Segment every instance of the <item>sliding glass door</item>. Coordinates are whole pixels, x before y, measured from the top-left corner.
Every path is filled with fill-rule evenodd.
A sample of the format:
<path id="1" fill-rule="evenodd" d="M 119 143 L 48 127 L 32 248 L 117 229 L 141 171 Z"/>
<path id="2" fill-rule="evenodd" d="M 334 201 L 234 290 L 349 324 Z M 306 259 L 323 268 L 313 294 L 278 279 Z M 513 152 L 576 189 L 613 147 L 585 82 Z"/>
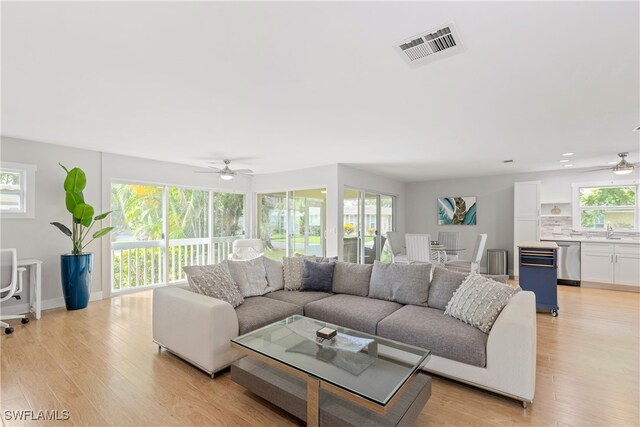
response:
<path id="1" fill-rule="evenodd" d="M 290 256 L 296 253 L 310 255 L 324 256 L 325 250 L 325 217 L 326 191 L 322 189 L 311 189 L 271 193 L 258 194 L 257 198 L 258 214 L 258 235 L 263 241 L 265 249 L 265 256 L 274 259 L 281 259 L 285 256 Z"/>
<path id="2" fill-rule="evenodd" d="M 386 233 L 394 230 L 393 216 L 394 212 L 394 197 L 392 196 L 352 189 L 345 189 L 343 195 L 343 261 L 371 264 L 376 260 L 390 262 L 390 256 L 386 249 Z"/>
<path id="3" fill-rule="evenodd" d="M 186 277 L 183 270 L 184 266 L 215 263 L 227 258 L 234 240 L 244 236 L 244 194 L 217 193 L 205 190 L 176 187 L 119 183 L 112 183 L 111 190 L 112 223 L 114 230 L 111 235 L 112 292 L 185 281 Z"/>

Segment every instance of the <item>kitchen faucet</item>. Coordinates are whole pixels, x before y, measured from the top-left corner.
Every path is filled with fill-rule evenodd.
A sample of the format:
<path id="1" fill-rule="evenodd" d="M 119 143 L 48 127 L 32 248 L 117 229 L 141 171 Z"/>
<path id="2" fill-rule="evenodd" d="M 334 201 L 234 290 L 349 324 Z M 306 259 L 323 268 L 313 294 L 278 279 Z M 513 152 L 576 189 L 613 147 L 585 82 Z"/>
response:
<path id="1" fill-rule="evenodd" d="M 607 222 L 607 226 L 606 231 L 607 229 L 607 236 L 606 234 L 607 239 L 613 238 L 614 230 L 610 222 Z"/>

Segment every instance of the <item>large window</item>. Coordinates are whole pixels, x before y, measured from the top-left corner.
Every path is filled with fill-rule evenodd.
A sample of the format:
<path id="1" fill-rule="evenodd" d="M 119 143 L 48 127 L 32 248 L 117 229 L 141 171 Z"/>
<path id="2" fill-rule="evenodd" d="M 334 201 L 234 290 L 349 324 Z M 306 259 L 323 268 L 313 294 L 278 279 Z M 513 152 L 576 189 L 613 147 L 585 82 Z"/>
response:
<path id="1" fill-rule="evenodd" d="M 638 199 L 637 195 L 638 187 L 637 183 L 628 185 L 574 185 L 574 224 L 580 224 L 581 230 L 605 230 L 609 224 L 614 230 L 633 231 L 638 229 Z"/>
<path id="2" fill-rule="evenodd" d="M 185 280 L 183 266 L 217 263 L 227 258 L 231 250 L 233 241 L 244 236 L 244 194 L 218 193 L 196 189 L 164 186 L 121 183 L 112 183 L 111 191 L 112 224 L 115 228 L 111 234 L 112 280 L 112 290 L 116 292 L 136 288 L 180 282 Z"/>
<path id="3" fill-rule="evenodd" d="M 36 165 L 3 162 L 0 167 L 0 213 L 3 218 L 35 218 L 35 179 Z"/>
<path id="4" fill-rule="evenodd" d="M 376 260 L 391 262 L 391 255 L 386 244 L 386 233 L 394 230 L 394 197 L 387 195 L 346 188 L 343 194 L 343 250 L 342 259 L 345 261 L 371 264 Z"/>
<path id="5" fill-rule="evenodd" d="M 326 191 L 322 189 L 309 189 L 283 192 L 258 194 L 257 198 L 258 214 L 258 236 L 263 240 L 265 251 L 265 256 L 275 259 L 281 259 L 285 256 L 297 253 L 309 255 L 323 256 L 325 252 L 325 239 L 324 235 L 325 219 Z"/>

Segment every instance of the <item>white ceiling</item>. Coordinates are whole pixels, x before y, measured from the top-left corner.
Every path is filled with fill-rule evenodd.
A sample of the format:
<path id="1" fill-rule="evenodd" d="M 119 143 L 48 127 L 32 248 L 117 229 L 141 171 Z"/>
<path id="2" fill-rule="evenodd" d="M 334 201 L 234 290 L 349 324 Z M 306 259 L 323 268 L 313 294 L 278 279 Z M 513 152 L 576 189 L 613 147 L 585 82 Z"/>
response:
<path id="1" fill-rule="evenodd" d="M 245 158 L 232 166 L 253 168 L 259 174 L 342 162 L 407 181 L 541 170 L 560 169 L 560 153 L 573 151 L 575 168 L 606 163 L 620 151 L 633 151 L 630 161 L 638 161 L 639 133 L 630 130 L 640 124 L 640 6 L 638 2 L 262 2 L 258 3 L 176 2 L 2 2 L 2 135 L 194 165 L 221 158 Z M 465 45 L 464 53 L 417 68 L 409 68 L 392 48 L 397 41 L 454 21 Z M 501 164 L 503 159 L 515 159 L 512 165 Z"/>

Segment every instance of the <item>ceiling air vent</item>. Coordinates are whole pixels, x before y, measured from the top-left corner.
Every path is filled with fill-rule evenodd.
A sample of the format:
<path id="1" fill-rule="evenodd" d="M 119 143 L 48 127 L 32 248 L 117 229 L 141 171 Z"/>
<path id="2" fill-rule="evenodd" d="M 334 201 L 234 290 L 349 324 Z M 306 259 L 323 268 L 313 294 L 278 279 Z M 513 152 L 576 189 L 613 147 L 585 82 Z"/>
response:
<path id="1" fill-rule="evenodd" d="M 434 29 L 412 37 L 395 46 L 396 51 L 403 57 L 406 62 L 412 66 L 422 65 L 422 64 L 447 57 L 462 51 L 463 47 L 460 37 L 453 24 L 449 24 L 440 28 Z"/>

